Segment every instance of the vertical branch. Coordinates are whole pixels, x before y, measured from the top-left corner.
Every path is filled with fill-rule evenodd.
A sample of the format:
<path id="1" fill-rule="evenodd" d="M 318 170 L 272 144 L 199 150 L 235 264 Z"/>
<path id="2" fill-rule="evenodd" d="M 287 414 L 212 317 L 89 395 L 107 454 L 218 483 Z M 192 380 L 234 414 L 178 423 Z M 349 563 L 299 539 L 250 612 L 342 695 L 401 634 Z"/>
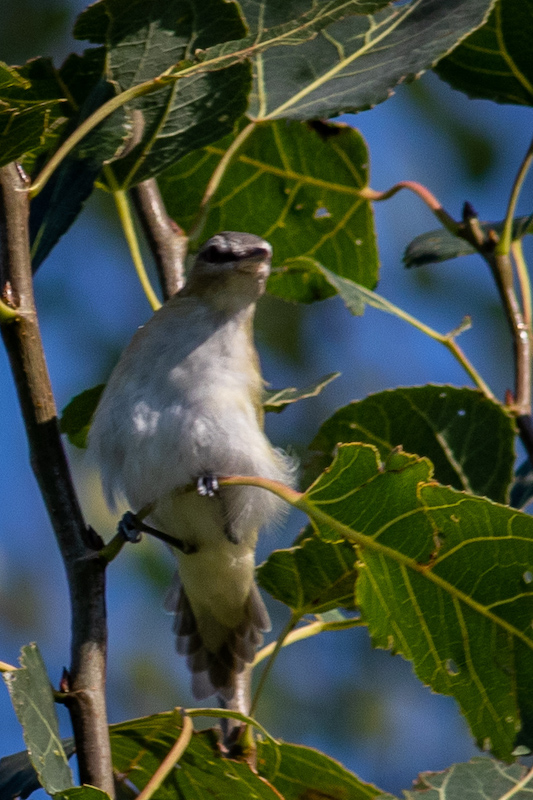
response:
<path id="1" fill-rule="evenodd" d="M 155 178 L 151 178 L 137 185 L 130 191 L 137 213 L 153 255 L 158 273 L 164 299 L 166 300 L 182 288 L 185 282 L 184 265 L 189 240 L 182 230 L 168 215 Z"/>
<path id="2" fill-rule="evenodd" d="M 96 555 L 101 545 L 99 538 L 85 524 L 73 486 L 59 432 L 56 409 L 42 346 L 33 294 L 28 231 L 29 199 L 27 188 L 15 165 L 10 164 L 0 169 L 0 296 L 3 302 L 17 311 L 17 318 L 4 321 L 1 327 L 2 336 L 8 353 L 28 438 L 31 465 L 39 485 L 66 568 L 72 612 L 71 664 L 66 702 L 70 711 L 75 736 L 81 780 L 101 788 L 114 797 L 114 791 L 105 701 L 105 680 L 107 635 L 105 600 L 105 565 Z"/>

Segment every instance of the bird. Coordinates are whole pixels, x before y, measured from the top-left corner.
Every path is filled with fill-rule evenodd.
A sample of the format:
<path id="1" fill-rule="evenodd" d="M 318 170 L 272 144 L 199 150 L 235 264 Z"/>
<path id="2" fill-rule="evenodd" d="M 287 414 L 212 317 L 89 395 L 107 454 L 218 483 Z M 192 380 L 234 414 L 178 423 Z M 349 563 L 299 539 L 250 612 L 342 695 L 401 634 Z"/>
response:
<path id="1" fill-rule="evenodd" d="M 212 236 L 199 250 L 184 288 L 169 299 L 135 334 L 116 365 L 99 401 L 88 436 L 89 454 L 100 470 L 103 491 L 110 509 L 115 509 L 118 500 L 125 500 L 134 513 L 149 508 L 144 522 L 174 540 L 178 574 L 166 602 L 174 614 L 178 653 L 185 655 L 192 675 L 192 693 L 199 700 L 216 693 L 223 706 L 248 715 L 250 708 L 250 665 L 271 621 L 255 581 L 255 549 L 259 530 L 280 518 L 283 502 L 267 489 L 251 486 L 218 486 L 218 478 L 231 475 L 256 476 L 294 485 L 296 467 L 292 458 L 272 445 L 263 431 L 263 381 L 253 335 L 253 316 L 271 270 L 272 248 L 266 240 L 250 233 L 227 231 Z"/>

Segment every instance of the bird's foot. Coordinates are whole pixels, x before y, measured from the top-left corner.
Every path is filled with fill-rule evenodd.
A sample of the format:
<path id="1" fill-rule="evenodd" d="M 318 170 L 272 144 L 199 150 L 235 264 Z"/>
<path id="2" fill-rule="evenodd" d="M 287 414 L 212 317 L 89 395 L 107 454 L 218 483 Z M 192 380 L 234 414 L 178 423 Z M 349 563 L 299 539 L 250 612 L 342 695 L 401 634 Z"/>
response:
<path id="1" fill-rule="evenodd" d="M 206 475 L 200 476 L 197 481 L 197 492 L 199 496 L 213 498 L 218 497 L 222 502 L 218 480 L 213 474 L 207 474 Z M 225 520 L 224 525 L 224 534 L 228 541 L 234 544 L 239 544 L 239 539 L 234 532 L 230 521 Z"/>
<path id="2" fill-rule="evenodd" d="M 207 475 L 200 476 L 197 481 L 197 491 L 198 495 L 212 498 L 219 495 L 219 487 L 218 480 L 213 474 L 205 474 Z"/>
<path id="3" fill-rule="evenodd" d="M 118 532 L 123 535 L 126 540 L 132 543 L 137 543 L 141 541 L 142 537 L 142 533 L 144 529 L 143 524 L 133 512 L 127 511 L 118 523 Z"/>
<path id="4" fill-rule="evenodd" d="M 141 520 L 132 512 L 128 510 L 123 516 L 118 525 L 118 530 L 128 542 L 138 543 L 142 537 L 142 533 L 146 533 L 153 536 L 158 539 L 188 555 L 197 552 L 197 547 L 194 545 L 165 533 L 147 524 Z"/>

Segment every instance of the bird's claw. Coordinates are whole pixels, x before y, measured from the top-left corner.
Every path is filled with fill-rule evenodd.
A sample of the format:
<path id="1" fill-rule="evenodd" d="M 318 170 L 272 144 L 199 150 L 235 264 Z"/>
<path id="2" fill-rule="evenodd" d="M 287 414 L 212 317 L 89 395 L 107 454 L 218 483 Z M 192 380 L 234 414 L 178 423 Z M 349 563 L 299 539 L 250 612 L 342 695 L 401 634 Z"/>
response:
<path id="1" fill-rule="evenodd" d="M 217 478 L 213 474 L 208 474 L 199 477 L 197 481 L 197 491 L 198 495 L 203 497 L 206 496 L 212 498 L 217 496 L 219 492 L 219 486 Z"/>
<path id="2" fill-rule="evenodd" d="M 141 541 L 143 528 L 142 529 L 142 524 L 133 512 L 127 511 L 123 516 L 118 524 L 118 532 L 122 534 L 126 540 L 132 543 L 137 543 Z"/>

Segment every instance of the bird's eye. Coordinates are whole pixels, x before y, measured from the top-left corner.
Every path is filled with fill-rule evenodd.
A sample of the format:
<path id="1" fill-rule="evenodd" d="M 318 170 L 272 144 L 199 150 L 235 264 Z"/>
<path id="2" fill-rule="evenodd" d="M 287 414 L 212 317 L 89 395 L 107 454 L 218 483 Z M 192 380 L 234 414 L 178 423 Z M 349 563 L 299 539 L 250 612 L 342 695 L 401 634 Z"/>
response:
<path id="1" fill-rule="evenodd" d="M 226 263 L 235 260 L 235 254 L 230 250 L 223 250 L 215 245 L 210 245 L 205 251 L 203 255 L 205 261 L 213 263 Z"/>

